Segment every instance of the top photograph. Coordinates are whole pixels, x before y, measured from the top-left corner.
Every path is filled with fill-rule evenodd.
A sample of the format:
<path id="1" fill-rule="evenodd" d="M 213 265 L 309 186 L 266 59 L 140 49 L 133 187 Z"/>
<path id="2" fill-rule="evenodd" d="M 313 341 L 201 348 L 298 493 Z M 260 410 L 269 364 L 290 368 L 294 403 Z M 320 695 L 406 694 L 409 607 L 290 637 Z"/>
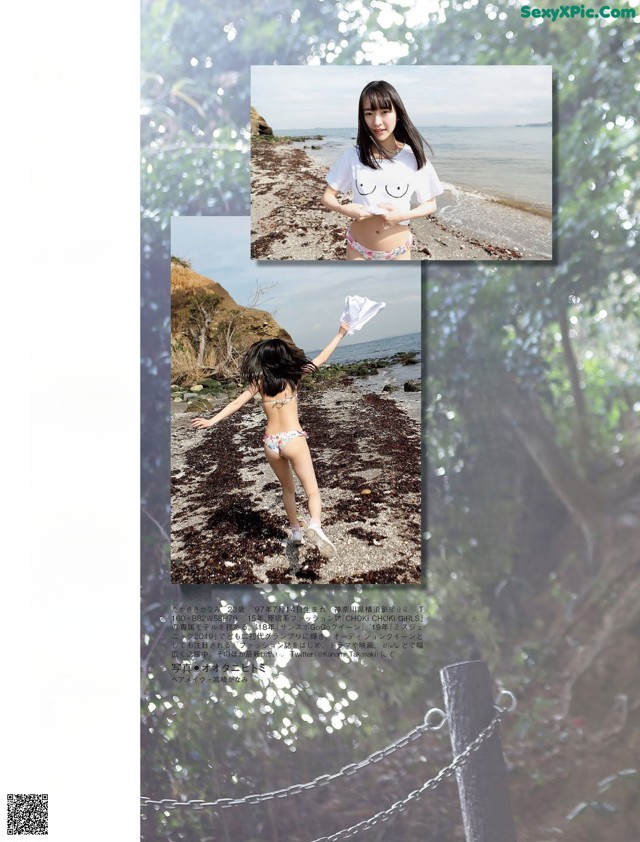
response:
<path id="1" fill-rule="evenodd" d="M 546 261 L 553 260 L 552 203 L 553 158 L 552 153 L 552 68 L 548 66 L 269 66 L 251 67 L 251 258 L 256 260 L 483 261 L 509 260 Z"/>

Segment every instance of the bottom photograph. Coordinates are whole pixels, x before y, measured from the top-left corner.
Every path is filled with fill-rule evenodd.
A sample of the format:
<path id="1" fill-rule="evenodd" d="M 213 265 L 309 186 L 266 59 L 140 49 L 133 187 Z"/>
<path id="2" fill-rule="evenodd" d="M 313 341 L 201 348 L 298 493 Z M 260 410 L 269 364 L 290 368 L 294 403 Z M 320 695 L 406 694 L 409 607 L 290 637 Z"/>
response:
<path id="1" fill-rule="evenodd" d="M 422 580 L 420 437 L 421 423 L 421 300 L 420 267 L 413 264 L 256 263 L 248 259 L 248 218 L 181 217 L 171 221 L 171 582 L 182 584 L 420 584 Z"/>

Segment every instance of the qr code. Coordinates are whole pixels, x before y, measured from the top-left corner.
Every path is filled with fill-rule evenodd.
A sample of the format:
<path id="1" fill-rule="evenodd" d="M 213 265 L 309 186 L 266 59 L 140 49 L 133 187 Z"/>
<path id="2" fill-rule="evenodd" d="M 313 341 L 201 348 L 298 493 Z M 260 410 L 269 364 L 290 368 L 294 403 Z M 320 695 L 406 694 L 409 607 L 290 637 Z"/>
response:
<path id="1" fill-rule="evenodd" d="M 48 794 L 8 794 L 7 799 L 7 835 L 48 835 Z"/>

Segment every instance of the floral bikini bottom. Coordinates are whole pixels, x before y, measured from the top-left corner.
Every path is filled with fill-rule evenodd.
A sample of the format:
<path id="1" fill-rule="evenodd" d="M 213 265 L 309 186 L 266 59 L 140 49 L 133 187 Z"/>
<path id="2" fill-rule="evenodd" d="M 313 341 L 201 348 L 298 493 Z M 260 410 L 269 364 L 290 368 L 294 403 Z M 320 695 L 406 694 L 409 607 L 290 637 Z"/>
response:
<path id="1" fill-rule="evenodd" d="M 283 449 L 289 442 L 298 437 L 309 437 L 305 431 L 292 430 L 290 431 L 277 433 L 263 436 L 264 445 L 274 452 L 282 456 Z"/>
<path id="2" fill-rule="evenodd" d="M 367 260 L 391 260 L 396 258 L 407 252 L 413 244 L 413 238 L 410 232 L 407 240 L 404 244 L 389 251 L 379 250 L 372 250 L 365 247 L 355 240 L 351 234 L 348 228 L 345 235 L 348 245 Z"/>

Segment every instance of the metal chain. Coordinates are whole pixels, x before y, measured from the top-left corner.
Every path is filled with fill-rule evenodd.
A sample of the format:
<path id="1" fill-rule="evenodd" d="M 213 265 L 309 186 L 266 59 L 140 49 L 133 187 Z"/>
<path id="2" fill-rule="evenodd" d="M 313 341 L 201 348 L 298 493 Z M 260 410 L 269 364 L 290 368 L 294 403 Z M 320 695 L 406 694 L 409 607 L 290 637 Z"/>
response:
<path id="1" fill-rule="evenodd" d="M 385 822 L 395 814 L 404 810 L 410 802 L 419 798 L 427 791 L 435 789 L 444 779 L 451 776 L 455 771 L 463 766 L 469 759 L 496 730 L 506 710 L 496 706 L 497 713 L 492 720 L 464 750 L 448 766 L 441 769 L 435 777 L 427 781 L 418 789 L 413 791 L 403 799 L 396 802 L 386 810 L 380 812 L 369 818 L 329 836 L 324 836 L 312 841 L 315 842 L 337 842 L 347 839 L 361 831 L 367 830 L 379 823 Z"/>
<path id="2" fill-rule="evenodd" d="M 157 806 L 164 809 L 171 809 L 177 807 L 190 807 L 194 809 L 202 809 L 206 807 L 216 807 L 223 809 L 244 804 L 256 804 L 276 798 L 283 798 L 318 787 L 324 786 L 339 778 L 351 776 L 368 765 L 379 761 L 422 736 L 425 732 L 439 730 L 446 721 L 446 714 L 439 709 L 433 708 L 425 715 L 424 722 L 385 748 L 374 752 L 360 762 L 349 764 L 332 774 L 321 775 L 306 783 L 292 785 L 288 787 L 268 792 L 252 794 L 243 797 L 235 798 L 226 797 L 209 802 L 198 800 L 180 801 L 172 799 L 153 800 L 143 796 L 141 800 L 142 806 Z M 441 718 L 437 724 L 433 722 L 433 714 L 440 714 Z"/>
<path id="3" fill-rule="evenodd" d="M 251 795 L 236 799 L 224 798 L 211 802 L 201 800 L 179 801 L 168 799 L 157 801 L 141 796 L 142 807 L 153 806 L 159 808 L 170 809 L 181 806 L 187 806 L 198 811 L 210 806 L 222 809 L 243 804 L 255 804 L 274 798 L 283 798 L 319 786 L 323 786 L 338 778 L 351 775 L 370 763 L 375 763 L 421 736 L 424 731 L 439 730 L 446 720 L 446 713 L 434 708 L 427 713 L 423 724 L 413 729 L 408 734 L 381 750 L 376 751 L 358 763 L 350 764 L 331 775 L 322 775 L 305 784 L 298 784 L 282 789 L 270 792 Z M 339 842 L 390 819 L 393 815 L 404 810 L 409 803 L 420 798 L 426 791 L 435 789 L 441 782 L 467 763 L 469 759 L 497 729 L 505 713 L 513 711 L 516 705 L 515 696 L 508 691 L 502 690 L 494 706 L 496 711 L 492 720 L 464 750 L 447 766 L 442 769 L 418 789 L 411 792 L 404 798 L 396 802 L 387 809 L 348 828 L 343 829 L 332 835 L 318 838 L 312 842 Z M 442 718 L 438 725 L 428 723 L 433 713 L 441 714 Z M 498 706 L 498 703 L 505 695 L 509 702 L 507 707 Z"/>

